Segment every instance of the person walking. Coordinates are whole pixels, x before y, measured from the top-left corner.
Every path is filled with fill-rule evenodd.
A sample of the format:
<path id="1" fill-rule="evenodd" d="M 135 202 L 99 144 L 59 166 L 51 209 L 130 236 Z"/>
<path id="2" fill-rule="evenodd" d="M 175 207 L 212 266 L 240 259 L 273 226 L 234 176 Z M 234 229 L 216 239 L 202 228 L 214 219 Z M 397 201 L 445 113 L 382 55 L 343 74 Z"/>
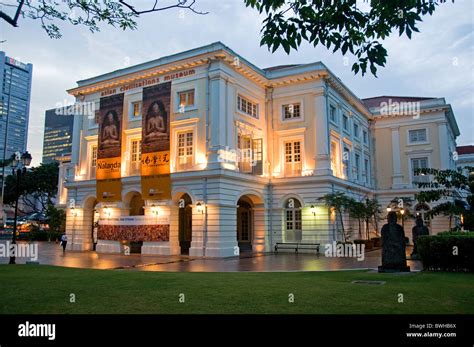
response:
<path id="1" fill-rule="evenodd" d="M 67 243 L 67 236 L 65 232 L 61 237 L 61 245 L 63 249 L 63 253 L 65 252 Z"/>

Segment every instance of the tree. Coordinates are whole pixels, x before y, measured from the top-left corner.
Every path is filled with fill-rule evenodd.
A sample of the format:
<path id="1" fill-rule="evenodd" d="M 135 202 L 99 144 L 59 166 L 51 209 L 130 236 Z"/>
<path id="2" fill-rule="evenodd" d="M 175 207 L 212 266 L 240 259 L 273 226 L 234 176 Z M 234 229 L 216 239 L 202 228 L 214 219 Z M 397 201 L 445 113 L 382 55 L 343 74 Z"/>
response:
<path id="1" fill-rule="evenodd" d="M 160 7 L 157 0 L 154 1 L 153 7 L 141 9 L 134 5 L 132 5 L 130 1 L 96 0 L 16 0 L 16 4 L 1 4 L 6 8 L 11 9 L 12 14 L 8 14 L 5 10 L 0 10 L 0 18 L 12 26 L 17 27 L 20 18 L 29 18 L 33 20 L 39 20 L 42 27 L 51 38 L 59 38 L 62 36 L 59 28 L 56 22 L 68 22 L 73 25 L 80 25 L 86 27 L 93 33 L 99 31 L 99 24 L 104 23 L 115 27 L 117 26 L 124 30 L 129 29 L 134 30 L 137 26 L 136 19 L 143 14 L 163 11 L 175 8 L 175 9 L 188 10 L 197 14 L 206 14 L 209 12 L 202 12 L 195 9 L 195 4 L 197 0 L 177 0 L 173 3 L 161 6 Z"/>
<path id="2" fill-rule="evenodd" d="M 369 227 L 371 222 L 373 222 L 374 229 L 378 231 L 378 225 L 377 220 L 378 222 L 379 214 L 381 213 L 380 209 L 380 205 L 377 200 L 378 199 L 373 198 L 373 199 L 366 198 L 364 206 L 365 217 L 366 229 L 367 235 L 366 236 L 368 241 L 370 238 L 370 231 Z"/>
<path id="3" fill-rule="evenodd" d="M 19 188 L 19 201 L 23 203 L 24 206 L 35 212 L 45 213 L 49 205 L 53 205 L 53 200 L 56 196 L 57 192 L 59 168 L 58 163 L 51 163 L 49 164 L 40 164 L 40 166 L 29 169 L 24 176 L 21 177 Z M 14 207 L 16 195 L 16 184 L 17 178 L 13 175 L 8 175 L 5 180 L 5 190 L 4 203 Z M 25 210 L 18 210 L 22 213 L 25 213 Z"/>
<path id="4" fill-rule="evenodd" d="M 281 46 L 288 55 L 292 49 L 297 50 L 304 40 L 315 46 L 322 45 L 329 49 L 333 48 L 333 52 L 340 51 L 344 55 L 349 51 L 357 60 L 352 66 L 352 70 L 356 74 L 360 71 L 365 75 L 368 65 L 372 74 L 376 76 L 377 66 L 384 66 L 388 55 L 386 50 L 380 42 L 391 35 L 393 30 L 397 31 L 400 37 L 404 34 L 410 39 L 414 31 L 418 33 L 417 22 L 421 22 L 424 15 L 432 15 L 438 5 L 448 0 L 432 0 L 428 1 L 414 0 L 371 0 L 367 10 L 358 7 L 357 0 L 252 0 L 245 0 L 246 7 L 254 8 L 267 16 L 263 21 L 261 45 L 266 45 L 274 52 Z"/>
<path id="5" fill-rule="evenodd" d="M 359 235 L 362 236 L 362 221 L 364 221 L 366 216 L 366 212 L 364 203 L 357 201 L 353 201 L 352 200 L 348 207 L 349 217 L 357 219 L 358 223 L 358 227 Z"/>
<path id="6" fill-rule="evenodd" d="M 474 190 L 474 167 L 466 167 L 455 170 L 444 170 L 428 168 L 414 170 L 416 175 L 431 175 L 431 178 L 425 182 L 417 182 L 418 188 L 425 189 L 416 194 L 415 197 L 421 203 L 426 202 L 428 203 L 446 200 L 433 208 L 427 213 L 431 217 L 442 214 L 449 217 L 449 229 L 451 230 L 453 217 L 463 215 L 464 219 L 463 228 L 470 230 L 474 230 L 474 198 L 473 194 Z M 469 208 L 467 210 L 461 199 L 455 199 L 455 196 L 466 199 Z"/>
<path id="7" fill-rule="evenodd" d="M 333 193 L 327 194 L 317 200 L 323 201 L 325 205 L 329 208 L 333 208 L 336 214 L 339 218 L 341 225 L 341 233 L 343 238 L 343 242 L 347 242 L 349 235 L 347 235 L 344 226 L 343 218 L 343 214 L 354 201 L 354 199 L 347 197 L 342 191 L 337 193 Z"/>
<path id="8" fill-rule="evenodd" d="M 56 208 L 54 205 L 49 205 L 47 208 L 46 212 L 46 216 L 48 220 L 49 228 L 50 233 L 55 232 L 63 233 L 65 230 L 66 214 L 64 210 Z"/>

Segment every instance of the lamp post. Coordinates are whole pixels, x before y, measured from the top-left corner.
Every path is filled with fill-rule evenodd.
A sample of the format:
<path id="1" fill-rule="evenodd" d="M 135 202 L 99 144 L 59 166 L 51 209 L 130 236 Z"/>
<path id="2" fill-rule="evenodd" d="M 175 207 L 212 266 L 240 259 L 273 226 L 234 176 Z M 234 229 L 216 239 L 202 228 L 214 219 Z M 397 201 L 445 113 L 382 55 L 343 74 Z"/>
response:
<path id="1" fill-rule="evenodd" d="M 15 254 L 17 225 L 18 205 L 20 185 L 21 177 L 26 174 L 26 167 L 30 165 L 32 157 L 27 151 L 25 153 L 21 154 L 18 152 L 12 155 L 11 160 L 12 174 L 16 177 L 15 196 L 15 209 L 13 230 L 12 241 L 12 246 L 14 250 L 10 258 L 9 264 L 16 264 L 15 260 L 16 260 Z"/>

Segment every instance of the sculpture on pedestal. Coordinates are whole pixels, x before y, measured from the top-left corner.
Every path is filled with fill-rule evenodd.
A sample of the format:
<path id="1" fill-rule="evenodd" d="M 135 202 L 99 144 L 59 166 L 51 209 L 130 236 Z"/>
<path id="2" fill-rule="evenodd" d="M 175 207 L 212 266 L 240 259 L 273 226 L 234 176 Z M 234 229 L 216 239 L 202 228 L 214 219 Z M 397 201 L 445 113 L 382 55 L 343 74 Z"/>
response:
<path id="1" fill-rule="evenodd" d="M 387 220 L 388 223 L 383 226 L 381 231 L 382 243 L 382 264 L 378 269 L 379 272 L 409 272 L 411 268 L 407 267 L 405 249 L 406 251 L 405 235 L 403 227 L 397 224 L 397 215 L 394 211 L 388 213 Z"/>

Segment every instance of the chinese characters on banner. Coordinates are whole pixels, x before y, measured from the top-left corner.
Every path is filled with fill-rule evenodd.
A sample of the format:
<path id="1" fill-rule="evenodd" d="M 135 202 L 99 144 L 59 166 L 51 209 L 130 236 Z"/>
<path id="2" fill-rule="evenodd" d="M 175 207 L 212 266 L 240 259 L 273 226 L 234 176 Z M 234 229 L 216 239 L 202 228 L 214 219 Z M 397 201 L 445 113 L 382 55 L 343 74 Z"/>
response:
<path id="1" fill-rule="evenodd" d="M 143 89 L 142 143 L 141 166 L 141 174 L 142 196 L 144 200 L 158 200 L 171 199 L 170 157 L 170 112 L 171 90 L 171 82 L 161 84 L 149 87 Z"/>
<path id="2" fill-rule="evenodd" d="M 112 202 L 121 201 L 121 167 L 122 123 L 124 94 L 119 94 L 100 99 L 99 125 L 96 181 L 97 199 L 101 202 Z"/>

